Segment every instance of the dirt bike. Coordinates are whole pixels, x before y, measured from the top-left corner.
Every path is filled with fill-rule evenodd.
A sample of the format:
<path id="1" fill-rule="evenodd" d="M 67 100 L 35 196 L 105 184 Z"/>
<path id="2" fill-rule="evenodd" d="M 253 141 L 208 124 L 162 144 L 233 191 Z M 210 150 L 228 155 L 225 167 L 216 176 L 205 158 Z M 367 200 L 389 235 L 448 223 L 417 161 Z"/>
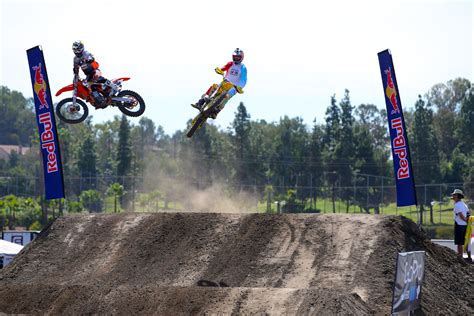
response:
<path id="1" fill-rule="evenodd" d="M 101 80 L 90 85 L 86 80 L 81 80 L 76 74 L 73 84 L 61 88 L 56 94 L 57 96 L 66 91 L 73 91 L 73 97 L 61 100 L 56 106 L 56 114 L 61 120 L 67 123 L 74 124 L 82 122 L 87 118 L 89 111 L 85 101 L 97 108 L 104 108 L 108 106 L 117 106 L 121 112 L 128 116 L 137 117 L 143 114 L 145 110 L 145 102 L 139 94 L 133 91 L 127 90 L 122 90 L 122 82 L 131 79 L 124 77 L 111 80 L 112 81 Z"/>
<path id="2" fill-rule="evenodd" d="M 223 79 L 221 83 L 214 90 L 214 91 L 205 102 L 201 108 L 200 112 L 192 121 L 190 130 L 186 134 L 188 138 L 191 138 L 196 131 L 203 126 L 203 125 L 211 115 L 219 111 L 218 108 L 223 102 L 227 95 L 230 90 L 235 87 L 238 93 L 244 93 L 240 87 L 235 86 L 230 82 L 225 79 Z M 223 76 L 224 72 L 217 68 L 216 71 L 219 74 Z"/>

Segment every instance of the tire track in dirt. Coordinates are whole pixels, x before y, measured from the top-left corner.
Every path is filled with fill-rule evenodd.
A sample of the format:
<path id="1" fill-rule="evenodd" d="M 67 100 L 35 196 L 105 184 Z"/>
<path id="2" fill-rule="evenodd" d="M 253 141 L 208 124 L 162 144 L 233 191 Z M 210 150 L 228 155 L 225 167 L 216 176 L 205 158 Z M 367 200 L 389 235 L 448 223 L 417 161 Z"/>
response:
<path id="1" fill-rule="evenodd" d="M 309 288 L 311 279 L 315 277 L 316 270 L 313 267 L 314 256 L 320 246 L 320 244 L 308 236 L 309 229 L 305 222 L 300 220 L 296 221 L 293 219 L 286 219 L 282 222 L 285 223 L 286 227 L 283 226 L 279 238 L 272 239 L 272 245 L 277 247 L 280 242 L 282 245 L 276 254 L 266 254 L 270 261 L 282 264 L 282 272 L 280 278 L 274 285 L 275 287 L 294 288 Z M 291 232 L 286 234 L 285 231 Z"/>
<path id="2" fill-rule="evenodd" d="M 375 221 L 371 220 L 362 222 L 355 216 L 335 215 L 326 216 L 320 224 L 323 231 L 319 236 L 322 240 L 327 240 L 327 246 L 322 251 L 317 253 L 315 257 L 315 265 L 317 268 L 317 275 L 311 282 L 311 286 L 316 286 L 322 288 L 340 289 L 349 292 L 357 288 L 356 292 L 366 299 L 366 294 L 364 288 L 359 284 L 356 285 L 354 281 L 358 270 L 365 267 L 370 256 L 375 250 L 377 243 L 377 236 L 372 232 Z"/>

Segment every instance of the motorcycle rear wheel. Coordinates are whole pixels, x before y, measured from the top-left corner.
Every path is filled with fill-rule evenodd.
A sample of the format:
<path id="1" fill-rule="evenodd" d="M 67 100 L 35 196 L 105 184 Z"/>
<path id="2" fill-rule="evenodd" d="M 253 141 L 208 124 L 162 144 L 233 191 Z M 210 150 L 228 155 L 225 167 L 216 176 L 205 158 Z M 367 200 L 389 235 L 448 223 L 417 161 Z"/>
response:
<path id="1" fill-rule="evenodd" d="M 137 93 L 133 91 L 129 90 L 123 90 L 116 96 L 121 97 L 129 98 L 131 102 L 130 103 L 126 102 L 117 102 L 117 106 L 118 106 L 120 111 L 126 115 L 133 117 L 137 117 L 143 114 L 145 110 L 145 103 L 142 97 Z"/>
<path id="2" fill-rule="evenodd" d="M 75 124 L 83 122 L 87 117 L 89 112 L 86 103 L 79 99 L 76 99 L 76 103 L 74 107 L 73 102 L 73 98 L 67 98 L 60 101 L 56 106 L 56 114 L 60 119 L 62 121 L 71 124 Z"/>

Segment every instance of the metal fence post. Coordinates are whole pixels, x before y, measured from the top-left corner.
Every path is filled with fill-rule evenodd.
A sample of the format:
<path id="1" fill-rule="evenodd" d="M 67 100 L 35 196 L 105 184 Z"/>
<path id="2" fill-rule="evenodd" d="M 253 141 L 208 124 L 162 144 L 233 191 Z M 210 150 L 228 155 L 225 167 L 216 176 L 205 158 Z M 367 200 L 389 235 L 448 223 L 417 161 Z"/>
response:
<path id="1" fill-rule="evenodd" d="M 132 212 L 135 212 L 135 176 L 132 176 Z"/>
<path id="2" fill-rule="evenodd" d="M 438 202 L 439 206 L 439 223 L 441 223 L 441 210 L 442 194 L 442 187 L 440 184 L 439 189 L 439 204 Z"/>
<path id="3" fill-rule="evenodd" d="M 384 178 L 381 178 L 382 180 L 381 196 L 381 212 L 383 215 L 383 211 L 384 195 Z"/>
<path id="4" fill-rule="evenodd" d="M 255 177 L 254 182 L 254 191 L 255 201 L 256 209 L 256 213 L 258 213 L 258 203 L 257 188 L 257 181 Z"/>
<path id="5" fill-rule="evenodd" d="M 356 210 L 356 203 L 357 199 L 356 194 L 356 188 L 357 176 L 357 172 L 356 174 L 353 181 L 353 185 L 354 193 L 353 191 L 354 196 L 353 194 L 354 208 L 354 214 Z"/>
<path id="6" fill-rule="evenodd" d="M 369 200 L 369 178 L 367 175 L 366 190 L 367 190 L 366 197 L 366 206 L 369 213 L 370 213 Z"/>

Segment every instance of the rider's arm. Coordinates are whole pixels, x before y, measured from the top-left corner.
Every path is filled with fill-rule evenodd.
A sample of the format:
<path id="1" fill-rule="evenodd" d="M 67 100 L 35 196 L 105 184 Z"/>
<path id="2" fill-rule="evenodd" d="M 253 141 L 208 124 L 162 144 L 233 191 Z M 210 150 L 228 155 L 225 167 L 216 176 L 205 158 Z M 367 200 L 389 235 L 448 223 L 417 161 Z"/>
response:
<path id="1" fill-rule="evenodd" d="M 90 63 L 94 61 L 95 59 L 93 55 L 87 51 L 84 51 L 83 54 L 84 58 L 87 63 Z"/>
<path id="2" fill-rule="evenodd" d="M 77 57 L 74 57 L 73 62 L 73 73 L 76 75 L 78 75 L 79 71 L 79 66 Z"/>
<path id="3" fill-rule="evenodd" d="M 245 86 L 247 81 L 247 70 L 245 66 L 243 65 L 242 64 L 241 72 L 239 80 L 239 86 L 242 90 Z"/>
<path id="4" fill-rule="evenodd" d="M 94 56 L 90 53 L 86 51 L 85 50 L 84 55 L 85 60 L 94 70 L 99 68 L 99 65 L 97 61 L 96 63 Z"/>
<path id="5" fill-rule="evenodd" d="M 232 62 L 228 62 L 228 63 L 220 69 L 223 71 L 227 71 L 231 67 L 233 63 Z"/>

